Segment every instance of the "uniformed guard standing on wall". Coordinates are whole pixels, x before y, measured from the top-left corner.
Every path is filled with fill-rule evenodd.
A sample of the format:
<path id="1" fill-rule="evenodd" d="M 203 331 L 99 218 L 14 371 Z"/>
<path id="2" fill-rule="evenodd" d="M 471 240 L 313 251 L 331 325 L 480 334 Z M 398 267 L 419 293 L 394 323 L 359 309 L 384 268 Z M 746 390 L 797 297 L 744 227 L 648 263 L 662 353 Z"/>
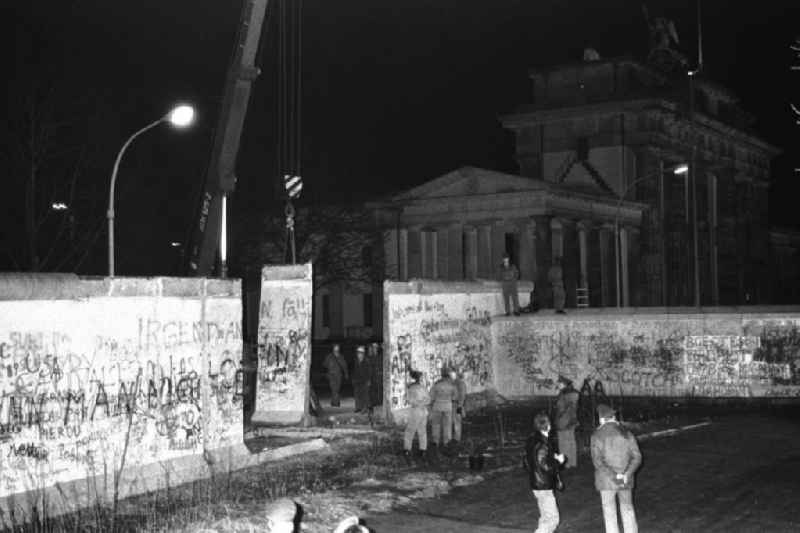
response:
<path id="1" fill-rule="evenodd" d="M 428 409 L 430 402 L 430 397 L 428 391 L 420 382 L 422 375 L 419 371 L 411 370 L 410 373 L 413 383 L 407 388 L 407 396 L 409 407 L 409 413 L 406 426 L 404 432 L 404 452 L 406 460 L 410 462 L 413 440 L 416 434 L 418 440 L 420 453 L 424 458 L 427 448 L 427 435 Z"/>
<path id="2" fill-rule="evenodd" d="M 502 294 L 505 311 L 506 316 L 510 316 L 513 311 L 514 316 L 519 316 L 520 312 L 520 308 L 518 296 L 518 291 L 519 269 L 511 262 L 509 254 L 505 254 L 497 275 L 502 287 Z"/>
<path id="3" fill-rule="evenodd" d="M 457 389 L 455 384 L 450 378 L 448 369 L 444 367 L 441 373 L 442 377 L 433 386 L 431 390 L 431 419 L 432 437 L 433 443 L 437 446 L 449 444 L 452 437 L 453 413 L 453 405 L 456 400 L 457 394 Z"/>
<path id="4" fill-rule="evenodd" d="M 349 375 L 347 363 L 341 353 L 340 344 L 334 344 L 331 351 L 326 357 L 324 364 L 327 372 L 328 380 L 332 395 L 331 400 L 331 407 L 340 407 L 340 393 L 342 381 L 348 379 Z"/>

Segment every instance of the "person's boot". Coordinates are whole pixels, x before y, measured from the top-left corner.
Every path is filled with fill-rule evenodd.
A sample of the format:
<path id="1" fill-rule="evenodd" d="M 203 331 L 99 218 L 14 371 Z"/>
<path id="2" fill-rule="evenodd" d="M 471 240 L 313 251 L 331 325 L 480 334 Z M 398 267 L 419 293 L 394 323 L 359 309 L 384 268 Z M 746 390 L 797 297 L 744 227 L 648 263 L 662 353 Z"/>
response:
<path id="1" fill-rule="evenodd" d="M 410 450 L 404 450 L 403 455 L 406 462 L 407 466 L 412 466 L 413 464 L 412 458 Z"/>

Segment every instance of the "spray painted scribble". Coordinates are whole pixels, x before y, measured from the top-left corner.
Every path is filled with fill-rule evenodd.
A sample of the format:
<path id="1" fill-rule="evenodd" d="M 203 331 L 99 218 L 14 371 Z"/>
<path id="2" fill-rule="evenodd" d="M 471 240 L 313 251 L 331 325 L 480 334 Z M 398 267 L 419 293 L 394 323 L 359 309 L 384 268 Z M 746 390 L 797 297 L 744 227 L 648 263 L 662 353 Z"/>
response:
<path id="1" fill-rule="evenodd" d="M 135 467 L 240 442 L 242 437 L 241 303 L 238 298 L 150 297 L 98 297 L 72 301 L 2 301 L 0 315 L 0 497 L 114 470 L 121 460 L 126 434 L 131 434 L 125 467 Z"/>
<path id="2" fill-rule="evenodd" d="M 282 422 L 299 422 L 307 409 L 310 368 L 311 346 L 312 289 L 311 264 L 292 266 L 265 267 L 262 275 L 261 302 L 259 310 L 257 389 L 256 398 L 256 409 L 258 418 L 271 417 Z M 288 412 L 290 420 L 282 419 Z M 284 413 L 271 415 L 266 413 Z"/>

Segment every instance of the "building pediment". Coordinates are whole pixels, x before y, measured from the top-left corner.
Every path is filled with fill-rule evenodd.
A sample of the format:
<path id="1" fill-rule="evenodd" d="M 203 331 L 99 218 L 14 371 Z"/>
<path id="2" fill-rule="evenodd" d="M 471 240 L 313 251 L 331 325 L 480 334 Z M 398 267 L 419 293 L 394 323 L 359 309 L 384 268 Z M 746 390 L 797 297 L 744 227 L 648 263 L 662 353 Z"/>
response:
<path id="1" fill-rule="evenodd" d="M 519 192 L 543 191 L 549 189 L 549 184 L 542 180 L 512 175 L 490 170 L 473 167 L 462 167 L 395 196 L 391 199 L 396 202 L 402 202 L 460 197 L 479 196 Z"/>

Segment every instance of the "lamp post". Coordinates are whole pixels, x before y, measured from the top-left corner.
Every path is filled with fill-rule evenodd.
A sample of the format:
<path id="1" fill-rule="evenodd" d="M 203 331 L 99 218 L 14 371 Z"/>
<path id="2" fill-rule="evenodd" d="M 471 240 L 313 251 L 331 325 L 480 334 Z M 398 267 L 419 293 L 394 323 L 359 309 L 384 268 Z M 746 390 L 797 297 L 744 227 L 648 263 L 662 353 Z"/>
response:
<path id="1" fill-rule="evenodd" d="M 658 172 L 650 173 L 636 179 L 627 186 L 620 195 L 617 202 L 615 218 L 615 235 L 616 269 L 616 296 L 617 308 L 621 307 L 621 274 L 620 270 L 621 260 L 620 248 L 621 244 L 621 237 L 619 223 L 619 217 L 622 203 L 627 195 L 636 184 L 662 174 L 660 169 Z M 681 163 L 667 169 L 676 175 L 682 175 L 689 172 L 689 164 Z"/>
<path id="2" fill-rule="evenodd" d="M 184 128 L 190 126 L 194 120 L 194 107 L 187 105 L 178 105 L 165 115 L 133 133 L 125 142 L 117 155 L 113 168 L 110 180 L 109 203 L 107 212 L 108 228 L 108 253 L 109 275 L 111 277 L 115 276 L 114 263 L 114 200 L 116 179 L 121 159 L 128 147 L 138 136 L 155 127 L 163 122 L 168 122 L 177 128 Z"/>

